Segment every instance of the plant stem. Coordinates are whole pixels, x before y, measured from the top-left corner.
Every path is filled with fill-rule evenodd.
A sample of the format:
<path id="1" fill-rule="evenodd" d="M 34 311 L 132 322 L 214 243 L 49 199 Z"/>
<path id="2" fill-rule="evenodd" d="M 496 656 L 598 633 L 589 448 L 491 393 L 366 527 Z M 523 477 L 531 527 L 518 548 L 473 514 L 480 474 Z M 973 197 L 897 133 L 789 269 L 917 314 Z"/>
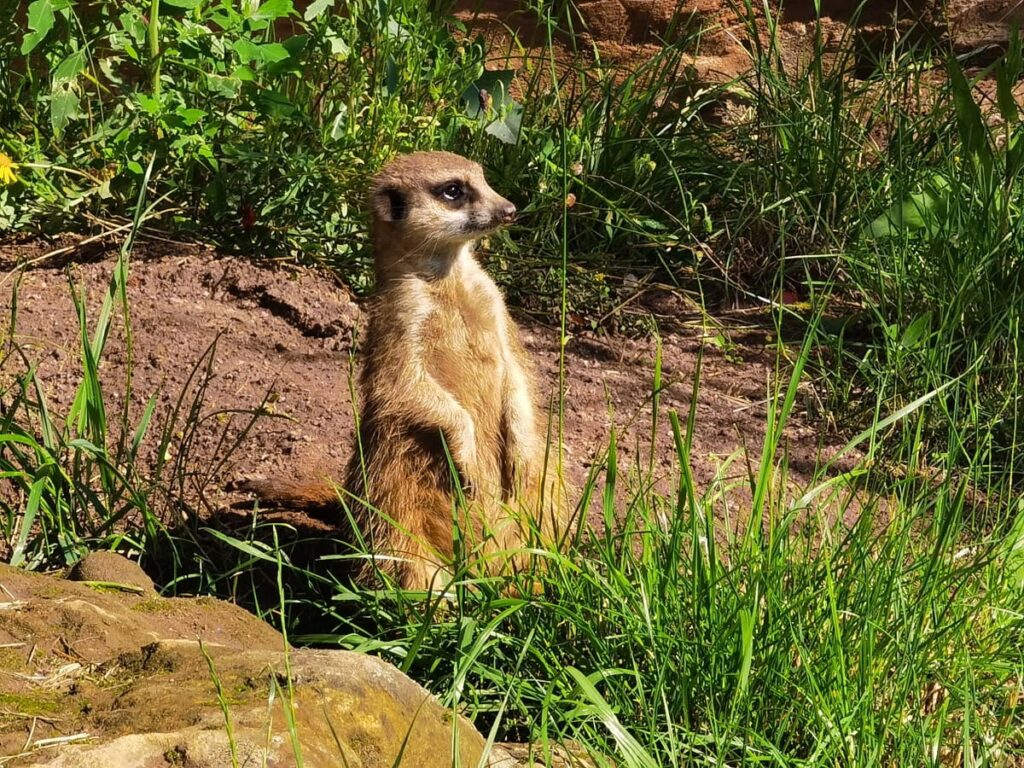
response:
<path id="1" fill-rule="evenodd" d="M 147 38 L 150 61 L 150 89 L 153 96 L 159 95 L 161 89 L 160 76 L 159 20 L 159 0 L 151 0 Z"/>

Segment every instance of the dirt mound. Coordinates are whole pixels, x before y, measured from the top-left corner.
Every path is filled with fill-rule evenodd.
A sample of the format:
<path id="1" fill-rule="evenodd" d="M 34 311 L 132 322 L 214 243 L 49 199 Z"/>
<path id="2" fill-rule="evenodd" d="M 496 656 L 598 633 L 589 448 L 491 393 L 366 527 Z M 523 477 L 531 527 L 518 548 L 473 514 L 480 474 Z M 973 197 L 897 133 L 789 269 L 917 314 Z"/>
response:
<path id="1" fill-rule="evenodd" d="M 132 334 L 129 427 L 137 423 L 150 396 L 157 398 L 156 412 L 142 451 L 143 463 L 155 464 L 161 434 L 171 435 L 167 453 L 185 479 L 181 490 L 200 515 L 233 507 L 245 498 L 224 488 L 239 477 L 284 476 L 339 476 L 355 438 L 351 381 L 364 314 L 358 304 L 334 276 L 322 271 L 261 264 L 224 256 L 195 245 L 140 244 L 131 264 L 128 288 Z M 663 334 L 659 422 L 652 424 L 655 340 L 579 333 L 566 344 L 566 460 L 569 474 L 579 485 L 615 430 L 623 479 L 649 468 L 666 491 L 674 487 L 677 462 L 667 411 L 688 412 L 698 357 L 702 356 L 701 383 L 697 396 L 692 468 L 699 489 L 744 498 L 749 462 L 757 462 L 765 429 L 767 398 L 775 376 L 776 352 L 765 331 L 689 328 L 680 321 L 683 303 L 669 293 L 653 291 L 637 300 L 672 331 Z M 25 355 L 9 355 L 0 371 L 4 387 L 33 363 L 53 413 L 66 413 L 81 378 L 80 334 L 68 277 L 85 298 L 87 317 L 95 318 L 112 273 L 116 255 L 104 252 L 86 263 L 53 264 L 44 259 L 19 275 L 9 273 L 0 305 L 8 313 L 16 294 L 17 312 L 12 341 Z M 784 432 L 793 480 L 807 478 L 823 454 L 832 455 L 840 441 L 813 422 L 794 420 Z M 559 330 L 523 319 L 522 340 L 537 363 L 542 397 L 556 399 L 559 374 Z M 122 320 L 117 320 L 99 370 L 112 413 L 124 395 L 129 359 Z M 0 245 L 0 258 L 13 264 L 39 258 L 50 245 Z M 251 411 L 262 407 L 269 412 L 248 429 Z M 739 451 L 743 456 L 722 473 L 723 461 Z M 182 415 L 192 411 L 195 427 L 186 429 Z"/>

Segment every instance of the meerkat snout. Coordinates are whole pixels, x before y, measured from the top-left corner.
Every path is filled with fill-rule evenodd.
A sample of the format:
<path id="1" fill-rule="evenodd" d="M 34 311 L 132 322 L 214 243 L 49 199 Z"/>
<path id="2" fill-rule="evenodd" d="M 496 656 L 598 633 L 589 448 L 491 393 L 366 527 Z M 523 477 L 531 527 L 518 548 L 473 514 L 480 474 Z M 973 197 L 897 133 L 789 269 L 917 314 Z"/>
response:
<path id="1" fill-rule="evenodd" d="M 472 214 L 467 222 L 468 230 L 481 234 L 511 223 L 515 220 L 517 210 L 514 204 L 494 193 L 494 201 L 488 206 Z"/>
<path id="2" fill-rule="evenodd" d="M 445 153 L 417 153 L 395 159 L 378 175 L 371 193 L 371 210 L 373 214 L 374 236 L 379 246 L 382 241 L 387 241 L 387 250 L 394 250 L 398 240 L 405 244 L 403 251 L 420 244 L 420 252 L 431 251 L 435 256 L 448 251 L 450 246 L 459 247 L 516 220 L 516 206 L 491 188 L 478 164 L 461 157 Z"/>

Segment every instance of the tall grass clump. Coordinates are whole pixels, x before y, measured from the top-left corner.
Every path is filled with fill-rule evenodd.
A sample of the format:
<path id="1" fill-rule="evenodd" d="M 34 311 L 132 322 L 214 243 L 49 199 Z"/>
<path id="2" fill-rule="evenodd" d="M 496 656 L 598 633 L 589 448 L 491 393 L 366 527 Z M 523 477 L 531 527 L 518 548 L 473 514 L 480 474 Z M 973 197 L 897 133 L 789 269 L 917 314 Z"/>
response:
<path id="1" fill-rule="evenodd" d="M 988 69 L 971 78 L 956 58 L 946 60 L 947 81 L 932 92 L 934 105 L 915 133 L 894 139 L 888 151 L 893 161 L 869 202 L 878 215 L 865 223 L 846 260 L 851 280 L 863 294 L 873 330 L 868 344 L 850 346 L 863 392 L 885 393 L 892 405 L 955 379 L 957 383 L 932 409 L 933 421 L 926 429 L 940 438 L 931 445 L 932 452 L 950 452 L 961 464 L 978 467 L 977 450 L 984 454 L 979 466 L 1020 468 L 1018 415 L 1022 396 L 1020 372 L 1024 288 L 1020 276 L 1020 256 L 1024 240 L 1020 214 L 1023 195 L 1019 110 L 1010 92 L 1022 72 L 1020 39 L 1015 32 L 1008 52 Z M 997 97 L 987 113 L 981 109 L 974 81 L 983 76 L 994 80 Z M 913 139 L 922 144 L 911 165 L 901 158 L 910 148 L 899 143 Z M 956 425 L 951 432 L 940 425 Z"/>
<path id="2" fill-rule="evenodd" d="M 19 274 L 13 283 L 10 315 L 0 367 L 12 373 L 0 394 L 5 404 L 0 424 L 0 474 L 6 486 L 0 498 L 0 523 L 3 527 L 4 543 L 11 564 L 32 568 L 71 565 L 93 548 L 142 548 L 141 542 L 155 539 L 162 523 L 151 507 L 145 483 L 137 465 L 140 448 L 150 426 L 156 401 L 151 397 L 134 427 L 130 423 L 131 378 L 128 374 L 120 412 L 110 410 L 98 370 L 113 328 L 121 319 L 130 370 L 132 350 L 127 294 L 128 262 L 135 232 L 146 213 L 138 200 L 132 230 L 123 246 L 98 313 L 90 326 L 84 296 L 70 284 L 78 322 L 81 375 L 68 413 L 57 415 L 50 408 L 45 385 L 37 372 L 37 364 L 16 342 Z"/>
<path id="3" fill-rule="evenodd" d="M 706 235 L 698 201 L 708 194 L 708 184 L 698 182 L 706 164 L 699 111 L 713 101 L 716 88 L 700 89 L 684 56 L 698 47 L 700 30 L 687 27 L 680 12 L 669 26 L 662 49 L 627 74 L 603 62 L 599 51 L 577 51 L 565 83 L 558 83 L 547 52 L 525 66 L 522 127 L 514 145 L 500 146 L 478 134 L 466 148 L 469 154 L 486 156 L 500 183 L 512 190 L 525 190 L 523 214 L 530 227 L 516 233 L 515 247 L 535 264 L 560 265 L 563 214 L 567 208 L 567 235 L 572 242 L 571 265 L 583 279 L 587 269 L 621 274 L 631 269 L 693 268 L 698 250 L 686 235 Z M 581 31 L 571 12 L 560 15 L 550 13 L 540 19 L 552 42 L 557 32 Z"/>
<path id="4" fill-rule="evenodd" d="M 780 280 L 790 287 L 835 274 L 837 260 L 856 225 L 864 190 L 872 185 L 877 157 L 871 136 L 885 104 L 883 94 L 868 82 L 850 76 L 856 65 L 854 40 L 857 11 L 832 52 L 825 49 L 821 20 L 814 20 L 812 49 L 800 55 L 786 55 L 780 35 L 781 16 L 746 1 L 736 9 L 744 16 L 744 37 L 750 48 L 750 72 L 739 77 L 734 87 L 747 108 L 727 137 L 739 152 L 724 181 L 722 216 L 728 239 L 724 244 L 724 279 L 732 292 L 778 290 Z"/>
<path id="5" fill-rule="evenodd" d="M 742 302 L 765 303 L 787 296 L 795 319 L 823 312 L 828 320 L 819 326 L 819 389 L 839 423 L 864 427 L 886 410 L 895 411 L 929 391 L 941 389 L 944 394 L 924 407 L 922 460 L 937 469 L 951 453 L 959 465 L 989 472 L 1012 465 L 1019 470 L 1020 355 L 1022 291 L 1020 278 L 1021 164 L 1019 108 L 1011 93 L 1022 72 L 1020 35 L 1011 30 L 1008 49 L 987 68 L 970 67 L 922 29 L 911 27 L 885 47 L 873 49 L 856 35 L 856 10 L 843 39 L 826 47 L 821 19 L 808 26 L 815 42 L 804 58 L 782 48 L 778 14 L 748 3 L 737 8 L 745 15 L 752 68 L 729 88 L 744 99 L 746 112 L 722 133 L 728 150 L 718 155 L 716 206 L 708 208 L 715 225 L 716 271 L 704 274 L 705 296 L 717 281 Z"/>
<path id="6" fill-rule="evenodd" d="M 201 545 L 187 521 L 195 522 L 198 507 L 209 513 L 203 497 L 259 417 L 267 414 L 265 401 L 254 409 L 204 412 L 205 390 L 213 374 L 216 340 L 198 358 L 180 392 L 174 393 L 168 408 L 158 408 L 158 392 L 141 402 L 133 384 L 134 346 L 128 290 L 131 257 L 139 229 L 160 204 L 146 205 L 144 195 L 153 165 L 149 162 L 130 224 L 98 306 L 91 315 L 87 295 L 69 276 L 69 286 L 77 323 L 78 378 L 65 409 L 59 411 L 50 401 L 54 393 L 29 347 L 22 346 L 18 331 L 19 287 L 24 274 L 20 267 L 9 273 L 10 312 L 0 355 L 2 413 L 0 417 L 0 531 L 0 549 L 11 564 L 36 570 L 73 565 L 90 551 L 110 549 L 142 557 L 163 584 L 174 584 L 184 567 L 192 575 L 195 563 L 181 559 Z M 125 364 L 123 375 L 114 380 L 100 372 L 110 345 L 121 347 Z M 195 444 L 199 435 L 209 436 L 212 428 L 216 439 L 209 456 L 200 458 Z M 117 389 L 113 405 L 110 389 Z"/>

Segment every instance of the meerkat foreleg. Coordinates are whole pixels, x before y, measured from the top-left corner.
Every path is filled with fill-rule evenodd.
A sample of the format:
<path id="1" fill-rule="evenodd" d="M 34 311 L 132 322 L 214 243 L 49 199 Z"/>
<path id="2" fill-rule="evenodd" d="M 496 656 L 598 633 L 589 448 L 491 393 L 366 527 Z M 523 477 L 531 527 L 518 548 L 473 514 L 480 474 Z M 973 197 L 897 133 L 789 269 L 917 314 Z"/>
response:
<path id="1" fill-rule="evenodd" d="M 519 364 L 509 364 L 506 368 L 502 402 L 503 412 L 503 420 L 506 430 L 505 439 L 507 460 L 510 464 L 505 469 L 506 476 L 510 477 L 516 487 L 522 487 L 525 483 L 536 482 L 539 478 L 530 476 L 543 468 L 534 466 L 540 445 L 540 441 L 537 430 L 535 409 L 528 379 Z"/>
<path id="2" fill-rule="evenodd" d="M 398 289 L 394 299 L 397 309 L 407 319 L 400 329 L 400 337 L 389 340 L 392 352 L 379 370 L 375 388 L 375 396 L 381 415 L 395 418 L 398 422 L 416 424 L 421 427 L 440 430 L 457 467 L 464 475 L 463 480 L 472 484 L 478 477 L 476 426 L 470 412 L 430 373 L 423 359 L 422 327 L 428 317 L 425 309 L 432 305 L 421 286 L 413 284 Z"/>
<path id="3" fill-rule="evenodd" d="M 427 422 L 425 426 L 438 428 L 442 434 L 457 468 L 468 475 L 465 479 L 471 483 L 477 478 L 477 441 L 475 424 L 469 411 L 464 407 L 427 372 L 421 368 L 416 372 L 414 391 L 418 392 L 415 399 L 403 403 L 406 409 L 403 418 L 412 421 Z"/>

